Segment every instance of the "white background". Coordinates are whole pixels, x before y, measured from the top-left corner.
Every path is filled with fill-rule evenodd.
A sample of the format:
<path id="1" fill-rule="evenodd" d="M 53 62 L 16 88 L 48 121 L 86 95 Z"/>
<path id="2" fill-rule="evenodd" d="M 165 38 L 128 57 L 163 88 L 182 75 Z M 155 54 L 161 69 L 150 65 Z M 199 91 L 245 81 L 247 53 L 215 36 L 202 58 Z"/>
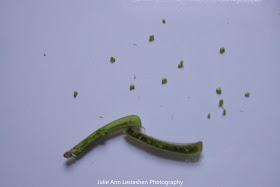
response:
<path id="1" fill-rule="evenodd" d="M 279 116 L 280 98 L 280 4 L 278 0 L 248 1 L 174 1 L 168 0 L 158 1 L 109 0 L 81 1 L 9 1 L 1 0 L 0 6 L 0 186 L 96 186 L 97 180 L 184 180 L 183 186 L 280 186 Z M 148 135 L 167 141 L 186 143 L 202 140 L 204 144 L 203 151 L 198 161 L 185 160 L 143 147 L 130 141 L 125 135 L 115 136 L 95 146 L 79 160 L 71 163 L 64 158 L 63 154 L 96 129 L 116 119 L 131 114 L 139 115 Z M 227 113 L 224 117 L 218 104 L 219 99 L 223 99 Z M 223 95 L 217 95 L 214 90 L 218 87 L 222 87 Z M 178 69 L 177 64 L 184 59 L 184 68 Z M 160 83 L 164 76 L 169 81 L 165 86 Z M 148 38 L 152 33 L 155 37 L 155 41 L 149 43 Z M 219 49 L 224 46 L 226 51 L 223 55 L 219 54 Z M 135 84 L 136 90 L 129 91 L 129 84 Z M 116 63 L 110 63 L 110 56 L 116 57 Z M 77 98 L 73 98 L 73 90 L 79 91 Z M 245 92 L 251 92 L 249 99 L 244 97 Z M 207 119 L 207 113 L 211 113 L 211 119 Z M 164 17 L 166 24 L 160 22 Z"/>

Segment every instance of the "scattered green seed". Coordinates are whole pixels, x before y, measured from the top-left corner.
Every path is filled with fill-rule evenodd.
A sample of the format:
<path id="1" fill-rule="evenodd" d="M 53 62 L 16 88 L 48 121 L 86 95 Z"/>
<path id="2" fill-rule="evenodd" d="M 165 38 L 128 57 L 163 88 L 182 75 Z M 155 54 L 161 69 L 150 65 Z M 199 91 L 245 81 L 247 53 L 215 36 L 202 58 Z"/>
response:
<path id="1" fill-rule="evenodd" d="M 223 108 L 223 115 L 226 115 L 226 110 L 227 109 Z"/>
<path id="2" fill-rule="evenodd" d="M 222 98 L 220 101 L 219 99 L 219 106 L 221 106 L 222 107 L 224 102 Z"/>
<path id="3" fill-rule="evenodd" d="M 162 21 L 165 25 L 166 21 L 164 18 Z"/>
<path id="4" fill-rule="evenodd" d="M 210 118 L 211 116 L 210 112 L 209 114 L 208 112 L 207 118 Z"/>
<path id="5" fill-rule="evenodd" d="M 167 83 L 167 79 L 165 78 L 162 79 L 162 84 L 166 84 Z"/>
<path id="6" fill-rule="evenodd" d="M 150 42 L 154 40 L 154 35 L 150 35 L 149 40 Z"/>
<path id="7" fill-rule="evenodd" d="M 216 92 L 217 94 L 221 94 L 222 92 L 222 90 L 219 86 L 217 89 L 216 87 Z"/>
<path id="8" fill-rule="evenodd" d="M 245 97 L 249 97 L 250 95 L 249 91 L 248 93 L 247 91 L 245 94 Z"/>
<path id="9" fill-rule="evenodd" d="M 135 89 L 135 85 L 133 84 L 130 85 L 130 90 L 134 90 Z"/>
<path id="10" fill-rule="evenodd" d="M 223 54 L 225 52 L 225 48 L 223 47 L 221 47 L 220 50 L 220 54 Z"/>
<path id="11" fill-rule="evenodd" d="M 136 79 L 136 76 L 134 74 L 134 79 Z"/>
<path id="12" fill-rule="evenodd" d="M 75 98 L 76 98 L 78 94 L 78 91 L 74 91 L 74 95 L 73 93 L 74 97 Z"/>
<path id="13" fill-rule="evenodd" d="M 115 62 L 115 58 L 113 57 L 111 57 L 110 60 L 111 63 L 114 63 Z"/>
<path id="14" fill-rule="evenodd" d="M 183 67 L 183 63 L 185 62 L 181 61 L 180 60 L 180 64 L 178 64 L 178 68 L 182 68 Z"/>
<path id="15" fill-rule="evenodd" d="M 46 56 L 46 53 L 44 53 L 44 56 Z"/>

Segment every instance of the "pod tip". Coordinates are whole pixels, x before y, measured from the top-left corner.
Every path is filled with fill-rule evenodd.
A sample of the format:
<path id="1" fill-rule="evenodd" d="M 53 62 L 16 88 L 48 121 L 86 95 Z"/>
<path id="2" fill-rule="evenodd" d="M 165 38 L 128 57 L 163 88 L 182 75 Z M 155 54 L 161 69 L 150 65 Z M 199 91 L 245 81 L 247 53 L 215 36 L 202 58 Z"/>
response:
<path id="1" fill-rule="evenodd" d="M 71 152 L 70 151 L 66 151 L 68 152 L 65 152 L 63 156 L 66 158 L 71 158 L 72 156 Z"/>

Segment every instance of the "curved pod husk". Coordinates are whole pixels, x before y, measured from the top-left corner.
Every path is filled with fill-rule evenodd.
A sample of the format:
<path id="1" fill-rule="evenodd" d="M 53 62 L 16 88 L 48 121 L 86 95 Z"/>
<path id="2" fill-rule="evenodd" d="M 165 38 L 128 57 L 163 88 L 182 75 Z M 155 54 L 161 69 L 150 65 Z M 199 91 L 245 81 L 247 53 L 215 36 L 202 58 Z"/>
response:
<path id="1" fill-rule="evenodd" d="M 173 143 L 160 140 L 144 134 L 137 130 L 131 128 L 125 131 L 125 133 L 130 137 L 138 141 L 156 149 L 168 152 L 184 155 L 195 156 L 199 155 L 202 151 L 203 147 L 203 142 L 200 141 L 195 143 L 184 143 L 186 144 L 180 143 Z"/>
<path id="2" fill-rule="evenodd" d="M 135 115 L 129 115 L 131 116 L 127 116 L 114 121 L 100 128 L 91 134 L 74 147 L 68 151 L 64 153 L 64 157 L 67 158 L 71 158 L 71 157 L 79 155 L 81 153 L 90 145 L 96 140 L 107 135 L 107 134 L 121 129 L 125 129 L 126 130 L 128 128 L 135 127 L 139 128 L 143 125 L 141 125 L 141 121 L 139 117 Z"/>

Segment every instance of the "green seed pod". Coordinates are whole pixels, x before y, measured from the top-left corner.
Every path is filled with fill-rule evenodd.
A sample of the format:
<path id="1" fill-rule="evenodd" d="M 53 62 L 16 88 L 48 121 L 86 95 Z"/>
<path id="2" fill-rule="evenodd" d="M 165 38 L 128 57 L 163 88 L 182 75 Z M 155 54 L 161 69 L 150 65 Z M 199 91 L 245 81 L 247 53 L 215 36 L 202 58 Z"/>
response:
<path id="1" fill-rule="evenodd" d="M 85 149 L 95 141 L 101 137 L 105 136 L 108 134 L 117 130 L 124 129 L 126 130 L 128 128 L 135 127 L 139 128 L 143 125 L 141 125 L 141 121 L 139 117 L 135 115 L 129 115 L 131 116 L 127 116 L 114 121 L 100 128 L 91 134 L 86 138 L 83 140 L 78 144 L 68 151 L 64 153 L 64 157 L 66 158 L 70 158 L 74 156 L 76 156 L 83 152 Z"/>
<path id="2" fill-rule="evenodd" d="M 168 142 L 156 139 L 150 136 L 144 134 L 137 130 L 132 129 L 134 128 L 130 128 L 125 131 L 125 132 L 127 135 L 135 140 L 147 145 L 151 147 L 159 150 L 173 153 L 177 154 L 186 155 L 195 156 L 199 155 L 202 151 L 203 147 L 203 143 L 201 141 L 194 143 L 189 143 L 181 144 Z"/>

